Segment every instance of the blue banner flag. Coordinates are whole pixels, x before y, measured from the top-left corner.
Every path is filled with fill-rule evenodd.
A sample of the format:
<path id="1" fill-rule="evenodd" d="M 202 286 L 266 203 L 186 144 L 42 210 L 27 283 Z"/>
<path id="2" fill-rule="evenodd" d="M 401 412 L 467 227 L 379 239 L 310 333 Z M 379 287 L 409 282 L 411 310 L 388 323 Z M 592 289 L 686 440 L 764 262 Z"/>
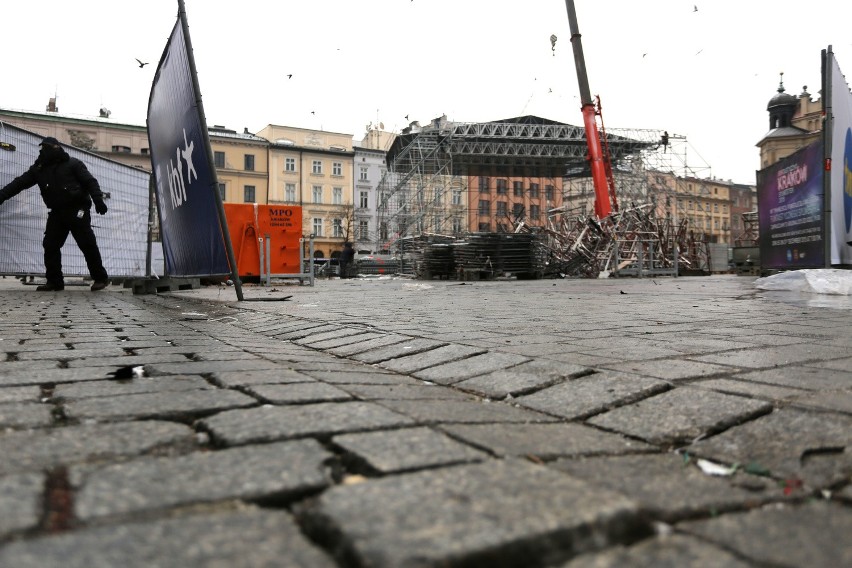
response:
<path id="1" fill-rule="evenodd" d="M 218 215 L 215 188 L 216 176 L 210 158 L 205 122 L 198 101 L 188 49 L 189 41 L 184 35 L 182 20 L 178 18 L 162 56 L 153 82 L 148 105 L 147 125 L 160 219 L 166 275 L 179 277 L 224 276 L 231 272 L 226 251 L 222 226 Z"/>

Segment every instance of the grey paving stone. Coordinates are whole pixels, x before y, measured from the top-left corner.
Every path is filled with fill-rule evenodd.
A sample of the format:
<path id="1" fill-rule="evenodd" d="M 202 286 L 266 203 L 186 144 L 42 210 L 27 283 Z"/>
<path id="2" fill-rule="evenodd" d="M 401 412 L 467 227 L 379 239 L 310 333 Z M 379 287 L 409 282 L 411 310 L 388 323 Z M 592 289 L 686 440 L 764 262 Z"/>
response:
<path id="1" fill-rule="evenodd" d="M 130 366 L 149 365 L 153 363 L 163 363 L 172 362 L 177 363 L 189 361 L 187 357 L 184 353 L 164 353 L 156 351 L 145 354 L 127 355 L 121 357 L 97 358 L 99 359 L 88 358 L 86 359 L 67 361 L 67 368 L 86 368 L 109 367 L 103 371 L 109 372 L 120 367 Z"/>
<path id="2" fill-rule="evenodd" d="M 734 379 L 709 379 L 698 382 L 691 383 L 691 386 L 703 388 L 725 393 L 736 394 L 754 397 L 766 400 L 777 401 L 794 398 L 802 394 L 803 390 L 784 387 L 763 383 L 757 383 L 744 380 Z"/>
<path id="3" fill-rule="evenodd" d="M 819 409 L 839 412 L 847 414 L 852 414 L 852 389 L 847 390 L 830 392 L 820 392 L 811 394 L 801 395 L 791 400 L 791 405 L 802 408 L 815 408 Z"/>
<path id="4" fill-rule="evenodd" d="M 246 387 L 247 392 L 260 398 L 264 401 L 274 404 L 300 404 L 320 402 L 336 402 L 352 400 L 353 396 L 345 391 L 331 385 L 319 382 L 303 383 L 264 385 L 254 385 Z"/>
<path id="5" fill-rule="evenodd" d="M 654 361 L 628 361 L 607 363 L 603 365 L 604 368 L 627 373 L 634 373 L 666 380 L 673 381 L 735 372 L 739 369 L 727 366 L 681 359 L 668 358 Z"/>
<path id="6" fill-rule="evenodd" d="M 666 536 L 659 536 L 644 540 L 632 546 L 618 546 L 604 552 L 584 554 L 561 566 L 561 568 L 620 568 L 624 567 L 649 568 L 681 568 L 685 567 L 714 566 L 730 568 L 746 568 L 753 565 L 741 560 L 723 549 L 685 535 L 673 534 Z"/>
<path id="7" fill-rule="evenodd" d="M 771 411 L 772 405 L 766 402 L 695 388 L 681 387 L 605 413 L 590 419 L 588 423 L 610 430 L 621 432 L 657 444 L 669 444 L 690 441 L 702 435 L 710 434 Z"/>
<path id="8" fill-rule="evenodd" d="M 389 477 L 358 484 L 334 487 L 322 494 L 314 511 L 315 523 L 331 531 L 340 530 L 346 546 L 361 565 L 380 567 L 453 565 L 506 566 L 540 565 L 566 559 L 580 551 L 597 549 L 648 531 L 634 503 L 625 498 L 545 468 L 516 460 L 507 461 L 492 460 L 482 464 L 459 466 Z"/>
<path id="9" fill-rule="evenodd" d="M 363 399 L 374 400 L 394 399 L 407 400 L 439 399 L 460 400 L 475 400 L 475 396 L 433 384 L 423 384 L 422 381 L 416 381 L 421 384 L 401 384 L 389 382 L 381 385 L 371 384 L 349 384 L 342 386 L 345 390 Z"/>
<path id="10" fill-rule="evenodd" d="M 227 371 L 243 371 L 272 370 L 280 368 L 280 365 L 273 362 L 261 359 L 252 359 L 248 360 L 220 361 L 192 361 L 177 363 L 155 363 L 145 366 L 150 375 L 175 374 L 203 374 Z"/>
<path id="11" fill-rule="evenodd" d="M 433 349 L 424 353 L 401 357 L 394 359 L 382 362 L 380 366 L 394 371 L 402 373 L 410 374 L 423 369 L 455 360 L 462 359 L 486 352 L 485 349 L 471 347 L 460 345 L 449 345 Z"/>
<path id="12" fill-rule="evenodd" d="M 195 445 L 195 432 L 187 426 L 172 422 L 142 421 L 135 422 L 108 424 L 93 424 L 7 433 L 0 435 L 0 475 L 46 469 L 61 465 L 141 454 L 156 448 L 169 446 L 178 447 L 191 447 Z"/>
<path id="13" fill-rule="evenodd" d="M 848 450 L 852 443 L 852 417 L 839 414 L 808 412 L 804 410 L 784 408 L 747 423 L 732 428 L 713 437 L 693 443 L 687 448 L 690 453 L 724 463 L 755 464 L 767 469 L 775 479 L 797 478 L 803 480 L 811 488 L 826 487 L 847 478 L 852 472 L 852 456 Z"/>
<path id="14" fill-rule="evenodd" d="M 259 404 L 256 399 L 245 394 L 225 389 L 203 390 L 131 394 L 118 398 L 81 399 L 64 404 L 66 416 L 73 419 L 119 420 L 150 418 L 183 418 L 212 413 L 210 412 L 253 406 Z"/>
<path id="15" fill-rule="evenodd" d="M 287 512 L 247 509 L 142 522 L 94 527 L 58 535 L 11 543 L 0 549 L 0 565 L 18 568 L 133 568 L 178 568 L 197 567 L 221 568 L 241 566 L 264 567 L 283 566 L 301 568 L 330 568 L 337 566 L 329 557 L 306 539 Z"/>
<path id="16" fill-rule="evenodd" d="M 313 346 L 317 343 L 333 339 L 346 338 L 351 337 L 354 335 L 359 335 L 363 333 L 363 329 L 345 328 L 340 328 L 322 333 L 313 333 L 301 339 L 293 341 L 295 344 Z"/>
<path id="17" fill-rule="evenodd" d="M 50 384 L 69 382 L 110 378 L 108 373 L 114 369 L 103 367 L 58 368 L 54 362 L 50 367 L 35 366 L 31 369 L 23 369 L 18 372 L 0 375 L 0 387 L 14 386 Z"/>
<path id="18" fill-rule="evenodd" d="M 490 423 L 509 422 L 513 423 L 534 422 L 554 422 L 556 418 L 510 405 L 502 402 L 493 402 L 473 400 L 401 400 L 385 399 L 379 403 L 402 414 L 409 416 L 420 422 L 431 424 L 456 423 Z"/>
<path id="19" fill-rule="evenodd" d="M 560 459 L 549 466 L 586 481 L 620 492 L 638 502 L 656 517 L 671 522 L 699 514 L 709 515 L 756 504 L 777 497 L 775 481 L 738 471 L 730 477 L 705 475 L 695 464 L 695 460 L 685 460 L 683 456 L 671 453 L 580 458 L 582 459 Z"/>
<path id="20" fill-rule="evenodd" d="M 691 356 L 690 359 L 751 369 L 766 368 L 771 368 L 781 365 L 814 361 L 825 359 L 837 358 L 837 349 L 830 347 L 811 344 L 800 344 L 775 347 L 769 347 L 751 348 L 712 354 L 696 356 Z"/>
<path id="21" fill-rule="evenodd" d="M 315 382 L 315 379 L 292 369 L 284 368 L 275 368 L 271 369 L 238 371 L 217 371 L 212 374 L 212 380 L 217 384 L 224 387 L 243 386 L 261 384 L 285 384 Z"/>
<path id="22" fill-rule="evenodd" d="M 332 455 L 313 440 L 298 441 L 259 445 L 208 452 L 199 452 L 172 458 L 145 458 L 102 467 L 93 471 L 86 467 L 74 468 L 68 475 L 82 478 L 82 485 L 76 494 L 75 507 L 78 518 L 88 520 L 95 517 L 119 515 L 196 503 L 207 503 L 232 499 L 284 498 L 324 488 L 330 482 L 322 464 Z"/>
<path id="23" fill-rule="evenodd" d="M 589 375 L 555 385 L 526 396 L 517 397 L 514 401 L 518 405 L 569 419 L 581 418 L 589 416 L 660 393 L 670 388 L 667 382 L 652 378 L 607 371 Z"/>
<path id="24" fill-rule="evenodd" d="M 333 443 L 367 463 L 373 469 L 386 474 L 461 463 L 482 461 L 489 458 L 488 454 L 456 441 L 437 431 L 423 427 L 385 431 L 342 435 L 332 438 Z"/>
<path id="25" fill-rule="evenodd" d="M 34 528 L 39 524 L 42 511 L 42 495 L 45 484 L 45 475 L 38 473 L 30 473 L 5 476 L 0 476 L 0 538 L 16 531 L 21 531 Z"/>
<path id="26" fill-rule="evenodd" d="M 327 349 L 328 352 L 342 357 L 346 357 L 378 347 L 402 342 L 411 339 L 410 337 L 397 334 L 382 334 L 381 336 L 361 341 Z"/>
<path id="27" fill-rule="evenodd" d="M 356 360 L 371 364 L 377 363 L 391 359 L 419 354 L 446 345 L 446 343 L 428 339 L 419 338 L 415 338 L 410 340 L 361 352 L 353 355 L 352 358 Z"/>
<path id="28" fill-rule="evenodd" d="M 825 361 L 809 362 L 805 366 L 823 369 L 830 369 L 847 372 L 852 368 L 852 356 L 847 358 L 826 360 Z"/>
<path id="29" fill-rule="evenodd" d="M 62 349 L 30 351 L 20 352 L 17 357 L 21 361 L 57 360 L 95 359 L 106 357 L 120 357 L 128 355 L 124 350 L 118 347 L 104 346 L 100 348 L 84 349 Z"/>
<path id="30" fill-rule="evenodd" d="M 0 387 L 0 403 L 11 402 L 38 402 L 41 397 L 41 389 L 36 386 L 25 386 L 21 387 Z"/>
<path id="31" fill-rule="evenodd" d="M 329 324 L 322 325 L 307 327 L 291 331 L 287 331 L 282 333 L 276 333 L 272 336 L 279 340 L 289 340 L 293 341 L 316 334 L 339 330 L 339 325 Z"/>
<path id="32" fill-rule="evenodd" d="M 409 384 L 412 385 L 423 385 L 422 381 L 381 369 L 369 367 L 364 367 L 363 370 L 357 371 L 305 370 L 301 372 L 315 379 L 334 384 L 391 385 Z"/>
<path id="33" fill-rule="evenodd" d="M 652 446 L 614 434 L 604 432 L 579 424 L 552 423 L 548 424 L 503 424 L 445 425 L 440 427 L 454 437 L 484 449 L 499 457 L 516 456 L 529 456 L 546 460 L 567 456 L 610 454 L 653 450 Z"/>
<path id="34" fill-rule="evenodd" d="M 836 567 L 852 565 L 852 546 L 848 538 L 852 531 L 852 509 L 835 503 L 824 502 L 807 502 L 801 505 L 772 505 L 744 513 L 730 514 L 707 520 L 679 524 L 678 528 L 736 552 L 755 563 L 777 566 L 813 566 Z"/>
<path id="35" fill-rule="evenodd" d="M 377 332 L 362 332 L 364 331 L 354 334 L 350 334 L 333 339 L 329 339 L 320 341 L 312 342 L 311 347 L 318 349 L 330 349 L 349 345 L 384 336 L 384 334 Z"/>
<path id="36" fill-rule="evenodd" d="M 53 392 L 53 400 L 59 399 L 66 401 L 88 398 L 121 396 L 133 394 L 163 392 L 173 392 L 215 389 L 206 380 L 199 376 L 193 375 L 176 375 L 164 377 L 141 377 L 132 379 L 113 381 L 109 380 L 85 381 L 57 385 Z"/>
<path id="37" fill-rule="evenodd" d="M 49 426 L 52 422 L 52 412 L 54 407 L 52 405 L 35 402 L 28 402 L 24 403 L 6 403 L 0 404 L 0 429 L 5 428 L 15 428 L 13 429 L 44 427 Z"/>
<path id="38" fill-rule="evenodd" d="M 532 360 L 512 367 L 508 369 L 502 369 L 483 375 L 460 381 L 453 385 L 457 388 L 476 393 L 494 399 L 502 399 L 509 395 L 514 397 L 532 392 L 557 383 L 569 378 L 574 378 L 592 372 L 592 370 L 582 366 L 545 360 Z"/>
<path id="39" fill-rule="evenodd" d="M 254 442 L 262 442 L 310 436 L 328 436 L 348 432 L 365 431 L 404 426 L 414 424 L 411 419 L 374 403 L 362 402 L 344 402 L 340 403 L 322 403 L 292 406 L 263 407 L 254 409 L 226 411 L 200 421 L 219 443 L 229 446 Z"/>
<path id="40" fill-rule="evenodd" d="M 508 368 L 529 361 L 528 357 L 513 354 L 496 352 L 489 352 L 423 369 L 412 373 L 415 377 L 445 385 L 454 384 L 464 379 Z"/>
<path id="41" fill-rule="evenodd" d="M 803 366 L 790 366 L 746 373 L 735 375 L 735 378 L 762 383 L 808 390 L 835 389 L 852 388 L 852 368 L 841 370 L 825 369 Z"/>

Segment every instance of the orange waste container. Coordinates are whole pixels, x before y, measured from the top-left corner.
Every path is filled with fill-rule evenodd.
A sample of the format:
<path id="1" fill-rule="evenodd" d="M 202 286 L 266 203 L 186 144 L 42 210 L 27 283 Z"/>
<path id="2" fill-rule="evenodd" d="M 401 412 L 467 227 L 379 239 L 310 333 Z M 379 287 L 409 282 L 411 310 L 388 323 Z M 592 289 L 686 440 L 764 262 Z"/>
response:
<path id="1" fill-rule="evenodd" d="M 302 209 L 298 206 L 225 203 L 224 207 L 239 277 L 244 278 L 260 277 L 261 273 L 260 261 L 261 255 L 260 246 L 264 243 L 263 256 L 269 250 L 269 267 L 271 275 L 298 274 L 301 269 Z M 265 244 L 268 239 L 269 243 L 268 249 Z"/>

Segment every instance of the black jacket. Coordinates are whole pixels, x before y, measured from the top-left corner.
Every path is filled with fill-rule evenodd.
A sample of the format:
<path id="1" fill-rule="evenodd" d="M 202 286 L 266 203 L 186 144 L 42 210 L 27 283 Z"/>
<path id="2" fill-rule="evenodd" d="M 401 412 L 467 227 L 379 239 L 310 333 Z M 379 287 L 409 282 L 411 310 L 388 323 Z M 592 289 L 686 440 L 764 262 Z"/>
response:
<path id="1" fill-rule="evenodd" d="M 42 198 L 47 208 L 52 210 L 89 209 L 94 201 L 103 200 L 103 195 L 97 181 L 88 170 L 83 162 L 70 156 L 63 150 L 57 160 L 45 164 L 39 160 L 23 174 L 13 180 L 0 191 L 0 203 L 37 184 L 40 189 Z"/>

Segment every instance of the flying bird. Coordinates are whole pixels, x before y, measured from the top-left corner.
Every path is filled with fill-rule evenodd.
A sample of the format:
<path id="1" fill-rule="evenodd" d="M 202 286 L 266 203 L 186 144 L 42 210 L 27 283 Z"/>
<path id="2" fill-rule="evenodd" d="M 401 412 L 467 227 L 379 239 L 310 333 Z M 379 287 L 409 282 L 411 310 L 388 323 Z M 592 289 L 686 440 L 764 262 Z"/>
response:
<path id="1" fill-rule="evenodd" d="M 407 121 L 409 119 L 409 115 L 407 115 L 404 117 Z"/>
<path id="2" fill-rule="evenodd" d="M 137 58 L 136 60 L 139 64 L 139 67 L 142 68 L 149 63 L 145 62 L 143 62 Z"/>
<path id="3" fill-rule="evenodd" d="M 287 76 L 289 80 L 290 79 L 292 78 L 292 74 L 288 74 Z"/>
<path id="4" fill-rule="evenodd" d="M 311 114 L 314 115 L 315 115 L 315 111 L 311 111 Z"/>

